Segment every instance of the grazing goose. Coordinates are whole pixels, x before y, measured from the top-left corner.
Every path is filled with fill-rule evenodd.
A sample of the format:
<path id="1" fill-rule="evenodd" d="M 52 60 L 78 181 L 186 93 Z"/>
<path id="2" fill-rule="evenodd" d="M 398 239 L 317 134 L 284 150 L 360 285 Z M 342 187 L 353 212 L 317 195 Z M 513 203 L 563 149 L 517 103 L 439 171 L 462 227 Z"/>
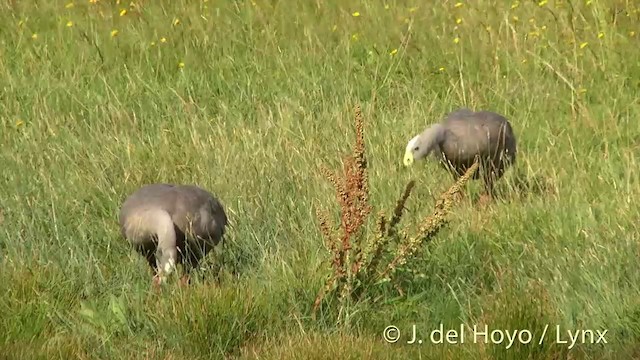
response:
<path id="1" fill-rule="evenodd" d="M 168 274 L 175 270 L 176 264 L 183 264 L 186 273 L 198 265 L 200 260 L 222 240 L 227 222 L 227 217 L 221 204 L 212 194 L 201 188 L 191 185 L 151 184 L 142 187 L 130 195 L 124 202 L 120 211 L 119 220 L 122 234 L 147 261 L 155 272 L 154 282 L 159 285 Z M 186 276 L 182 280 L 186 282 Z"/>
<path id="2" fill-rule="evenodd" d="M 516 138 L 509 122 L 506 118 L 493 112 L 485 111 L 474 112 L 468 109 L 459 109 L 447 115 L 443 121 L 432 125 L 422 132 L 411 139 L 407 144 L 403 162 L 405 166 L 410 166 L 417 160 L 431 155 L 453 174 L 455 180 L 462 175 L 474 162 L 477 155 L 481 160 L 479 171 L 474 174 L 474 180 L 483 177 L 486 193 L 490 196 L 494 196 L 494 182 L 502 177 L 506 169 L 516 161 Z"/>

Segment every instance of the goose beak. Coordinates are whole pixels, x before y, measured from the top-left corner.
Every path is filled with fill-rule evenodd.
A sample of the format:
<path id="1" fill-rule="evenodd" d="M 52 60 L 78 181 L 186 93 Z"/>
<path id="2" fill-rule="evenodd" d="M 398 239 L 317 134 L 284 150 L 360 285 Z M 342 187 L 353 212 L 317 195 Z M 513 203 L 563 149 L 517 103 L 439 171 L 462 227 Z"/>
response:
<path id="1" fill-rule="evenodd" d="M 406 167 L 411 166 L 413 163 L 415 159 L 413 153 L 413 148 L 414 150 L 415 145 L 419 138 L 419 135 L 417 135 L 411 139 L 407 144 L 405 151 L 403 162 Z"/>
<path id="2" fill-rule="evenodd" d="M 404 157 L 403 162 L 406 167 L 410 166 L 413 164 L 414 160 L 413 154 L 409 151 L 406 151 Z"/>

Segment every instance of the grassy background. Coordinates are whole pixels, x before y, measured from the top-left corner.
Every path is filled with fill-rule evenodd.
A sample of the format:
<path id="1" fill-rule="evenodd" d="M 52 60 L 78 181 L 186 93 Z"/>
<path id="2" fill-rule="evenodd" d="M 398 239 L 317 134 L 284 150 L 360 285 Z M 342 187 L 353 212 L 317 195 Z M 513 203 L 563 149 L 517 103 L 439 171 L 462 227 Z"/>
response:
<path id="1" fill-rule="evenodd" d="M 640 130 L 640 13 L 637 3 L 621 0 L 444 2 L 432 5 L 419 1 L 262 1 L 97 1 L 4 1 L 0 3 L 0 326 L 0 357 L 11 359 L 54 358 L 199 359 L 217 358 L 330 359 L 344 358 L 627 359 L 640 355 L 639 184 Z M 483 209 L 470 200 L 481 190 L 478 182 L 469 187 L 471 196 L 457 207 L 451 221 L 415 263 L 421 273 L 402 296 L 388 290 L 381 305 L 362 305 L 353 311 L 349 325 L 336 325 L 330 313 L 311 320 L 311 305 L 326 276 L 326 254 L 314 214 L 317 206 L 336 208 L 332 188 L 317 172 L 321 163 L 336 169 L 353 138 L 353 105 L 363 105 L 374 211 L 390 210 L 409 178 L 418 180 L 405 221 L 410 228 L 430 212 L 436 195 L 448 187 L 452 178 L 432 163 L 402 169 L 401 158 L 407 140 L 448 111 L 463 106 L 493 110 L 508 115 L 518 136 L 519 162 L 500 184 L 504 199 Z M 124 197 L 143 184 L 153 182 L 196 183 L 220 196 L 234 225 L 227 235 L 224 257 L 235 274 L 218 285 L 196 283 L 186 290 L 170 283 L 161 293 L 150 291 L 150 273 L 145 262 L 119 236 L 116 214 Z M 407 332 L 414 323 L 422 330 L 487 324 L 490 329 L 527 329 L 540 335 L 546 323 L 567 330 L 608 329 L 606 344 L 553 345 L 551 341 L 506 349 L 504 344 L 421 345 L 385 344 L 380 333 L 390 323 Z"/>

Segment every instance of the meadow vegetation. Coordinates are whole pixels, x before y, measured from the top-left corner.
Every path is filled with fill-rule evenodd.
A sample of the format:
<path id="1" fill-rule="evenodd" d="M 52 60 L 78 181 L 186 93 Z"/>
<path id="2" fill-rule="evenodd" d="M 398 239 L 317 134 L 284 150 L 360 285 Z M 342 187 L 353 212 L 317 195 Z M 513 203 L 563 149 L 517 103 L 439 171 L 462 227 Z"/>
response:
<path id="1" fill-rule="evenodd" d="M 640 356 L 640 280 L 639 264 L 640 174 L 640 4 L 626 0 L 482 1 L 471 2 L 276 0 L 232 1 L 36 1 L 1 1 L 0 7 L 0 359 L 215 359 L 220 358 L 259 359 L 631 359 Z M 326 169 L 349 169 L 357 131 L 353 108 L 360 106 L 366 169 L 366 206 L 356 239 L 377 239 L 383 210 L 388 221 L 402 208 L 401 227 L 411 240 L 441 203 L 436 199 L 453 185 L 452 177 L 436 164 L 420 163 L 409 169 L 402 166 L 403 147 L 413 135 L 459 106 L 501 112 L 511 120 L 520 146 L 517 163 L 498 184 L 499 198 L 487 206 L 478 205 L 481 182 L 467 182 L 461 201 L 448 204 L 447 223 L 413 250 L 394 281 L 353 282 L 356 297 L 330 291 L 319 297 L 333 273 L 331 245 L 340 222 L 340 207 Z M 120 237 L 116 215 L 124 198 L 141 185 L 153 182 L 196 183 L 221 198 L 231 222 L 220 259 L 224 264 L 217 280 L 205 267 L 204 278 L 185 288 L 173 282 L 154 292 L 147 263 Z M 467 341 L 459 345 L 405 344 L 413 323 L 422 331 L 487 325 L 489 329 L 528 330 L 539 337 L 546 325 L 566 330 L 607 330 L 607 344 L 554 344 L 551 334 L 543 344 L 504 346 Z M 381 332 L 390 324 L 401 329 L 402 338 L 395 344 L 385 343 Z"/>

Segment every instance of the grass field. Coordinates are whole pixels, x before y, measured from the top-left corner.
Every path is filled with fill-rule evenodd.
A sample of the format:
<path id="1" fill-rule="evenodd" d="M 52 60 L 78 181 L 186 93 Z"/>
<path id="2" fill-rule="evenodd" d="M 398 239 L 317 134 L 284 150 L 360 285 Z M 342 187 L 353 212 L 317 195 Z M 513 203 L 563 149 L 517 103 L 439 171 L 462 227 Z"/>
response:
<path id="1" fill-rule="evenodd" d="M 398 1 L 133 1 L 4 1 L 0 3 L 0 286 L 0 359 L 362 359 L 630 359 L 640 356 L 639 194 L 640 190 L 640 5 L 624 0 L 434 2 Z M 417 182 L 401 224 L 412 230 L 432 211 L 436 199 L 453 181 L 437 164 L 421 162 L 404 169 L 401 158 L 408 139 L 458 106 L 492 110 L 508 116 L 518 137 L 518 162 L 499 183 L 500 199 L 484 207 L 477 203 L 482 184 L 469 182 L 467 195 L 452 210 L 448 223 L 409 264 L 415 273 L 400 291 L 384 284 L 369 289 L 376 299 L 340 308 L 329 300 L 314 319 L 311 307 L 330 270 L 316 211 L 319 207 L 339 216 L 334 191 L 319 168 L 339 169 L 343 156 L 353 149 L 354 106 L 363 107 L 372 212 L 390 212 L 409 179 Z M 153 182 L 195 183 L 209 189 L 223 201 L 231 222 L 222 256 L 226 269 L 218 283 L 209 276 L 185 288 L 170 281 L 160 292 L 152 291 L 149 267 L 120 236 L 116 217 L 123 198 L 141 185 Z M 467 326 L 464 344 L 405 344 L 414 323 L 421 332 Z M 472 327 L 532 331 L 531 344 L 473 343 Z M 556 326 L 567 341 L 567 330 L 606 330 L 606 344 L 557 344 Z M 386 343 L 381 334 L 387 325 L 397 325 L 403 337 L 395 344 Z M 541 346 L 537 342 L 547 324 L 549 333 Z M 374 230 L 374 215 L 365 227 Z"/>

